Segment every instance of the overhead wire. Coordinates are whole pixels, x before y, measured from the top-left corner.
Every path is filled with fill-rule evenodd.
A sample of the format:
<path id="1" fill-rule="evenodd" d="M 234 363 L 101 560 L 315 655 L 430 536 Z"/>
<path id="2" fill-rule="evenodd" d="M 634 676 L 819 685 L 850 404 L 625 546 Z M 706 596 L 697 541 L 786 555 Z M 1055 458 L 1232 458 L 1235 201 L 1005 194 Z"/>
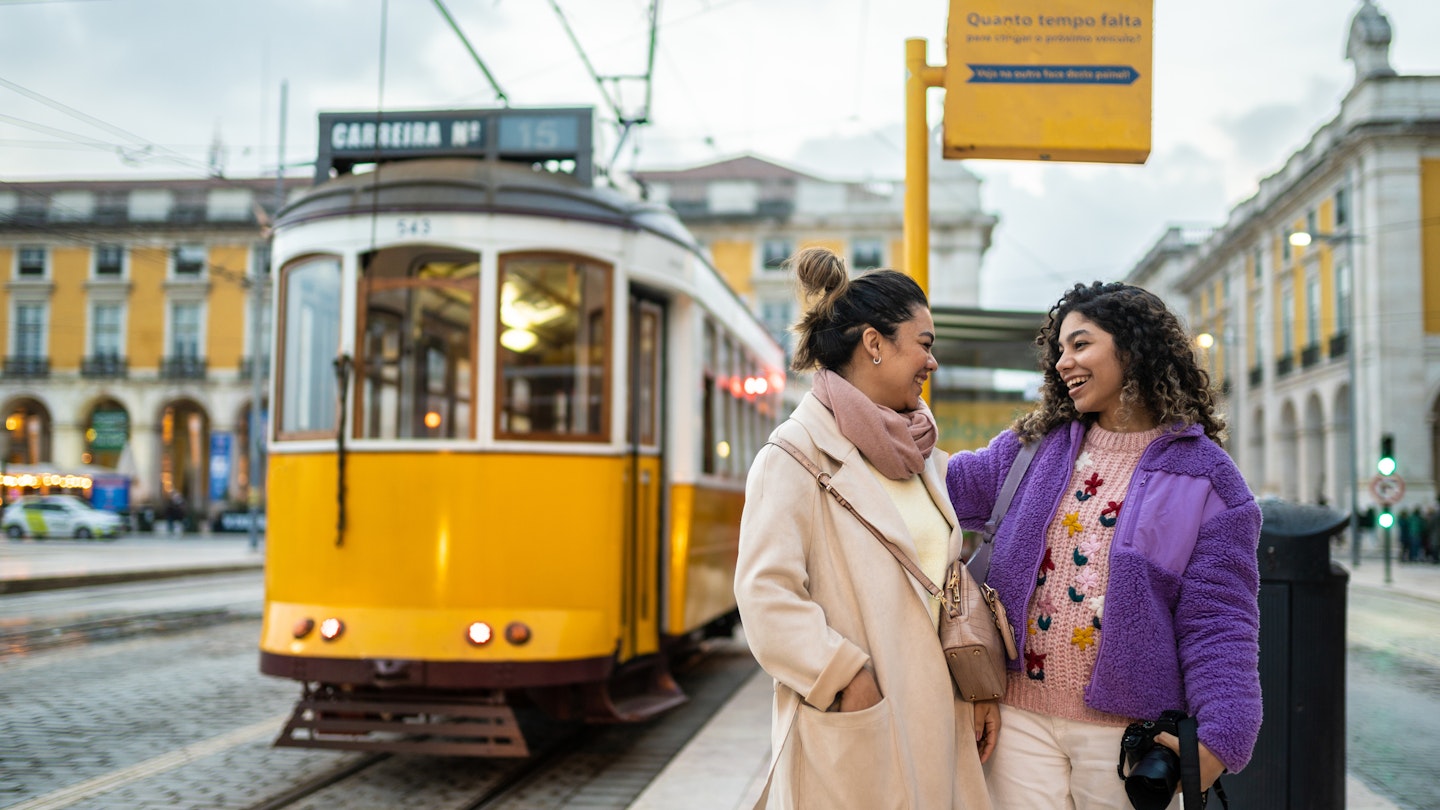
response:
<path id="1" fill-rule="evenodd" d="M 0 86 L 90 125 L 130 142 L 129 148 L 155 151 L 166 153 L 157 156 L 178 163 L 195 166 L 204 166 L 209 174 L 209 166 L 173 150 L 150 141 L 143 137 L 74 108 L 46 95 L 0 77 Z M 108 144 L 71 133 L 3 115 L 6 122 L 84 143 L 110 148 Z M 116 145 L 116 150 L 125 150 L 126 146 Z"/>
<path id="2" fill-rule="evenodd" d="M 497 97 L 505 107 L 509 106 L 509 99 L 472 44 L 444 4 L 442 0 L 432 0 L 436 7 L 470 54 L 473 60 L 490 83 Z"/>
<path id="3" fill-rule="evenodd" d="M 56 137 L 82 146 L 115 153 L 127 165 L 137 165 L 148 160 L 162 160 L 188 168 L 200 169 L 207 177 L 218 180 L 228 180 L 223 175 L 215 172 L 209 163 L 190 157 L 170 147 L 157 143 L 63 103 L 49 96 L 0 77 L 0 86 L 57 110 L 71 117 L 121 138 L 124 142 L 108 141 L 0 113 L 0 122 Z"/>

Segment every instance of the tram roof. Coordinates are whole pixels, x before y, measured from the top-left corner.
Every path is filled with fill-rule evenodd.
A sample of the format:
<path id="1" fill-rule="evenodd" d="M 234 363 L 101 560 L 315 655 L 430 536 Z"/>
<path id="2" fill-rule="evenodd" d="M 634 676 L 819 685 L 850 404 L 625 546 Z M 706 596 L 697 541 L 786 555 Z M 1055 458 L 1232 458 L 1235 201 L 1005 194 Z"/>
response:
<path id="1" fill-rule="evenodd" d="M 277 227 L 282 228 L 315 219 L 383 213 L 448 212 L 503 213 L 577 220 L 650 231 L 698 252 L 698 244 L 673 211 L 665 206 L 633 198 L 613 189 L 588 185 L 566 175 L 537 170 L 526 164 L 463 158 L 435 158 L 382 163 L 369 173 L 345 174 L 300 193 L 277 215 Z"/>

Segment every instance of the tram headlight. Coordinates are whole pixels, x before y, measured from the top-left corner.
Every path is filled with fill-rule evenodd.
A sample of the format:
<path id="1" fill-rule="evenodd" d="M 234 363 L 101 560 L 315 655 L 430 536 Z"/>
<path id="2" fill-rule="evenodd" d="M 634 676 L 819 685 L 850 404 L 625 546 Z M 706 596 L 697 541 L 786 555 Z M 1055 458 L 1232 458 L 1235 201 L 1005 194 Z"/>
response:
<path id="1" fill-rule="evenodd" d="M 493 628 L 487 623 L 482 621 L 470 624 L 466 632 L 466 639 L 473 645 L 478 647 L 488 645 L 493 639 Z"/>
<path id="2" fill-rule="evenodd" d="M 324 620 L 320 623 L 320 634 L 323 639 L 327 641 L 334 641 L 343 633 L 345 628 L 344 624 L 340 619 L 331 617 Z"/>
<path id="3" fill-rule="evenodd" d="M 292 634 L 297 639 L 301 639 L 307 636 L 315 627 L 315 621 L 309 617 L 298 620 L 292 627 Z"/>
<path id="4" fill-rule="evenodd" d="M 513 645 L 518 646 L 526 644 L 531 638 L 531 630 L 525 623 L 516 621 L 511 623 L 506 626 L 504 634 L 507 641 Z"/>

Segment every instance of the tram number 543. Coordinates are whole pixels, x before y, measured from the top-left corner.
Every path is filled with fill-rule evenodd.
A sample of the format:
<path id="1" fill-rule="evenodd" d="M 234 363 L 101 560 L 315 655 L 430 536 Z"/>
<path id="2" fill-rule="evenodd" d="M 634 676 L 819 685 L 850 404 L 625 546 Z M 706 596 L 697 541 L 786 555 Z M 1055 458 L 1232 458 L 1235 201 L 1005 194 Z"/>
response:
<path id="1" fill-rule="evenodd" d="M 425 236 L 430 234 L 431 230 L 431 223 L 429 217 L 422 217 L 411 219 L 400 219 L 396 221 L 397 236 L 401 237 L 418 236 Z"/>

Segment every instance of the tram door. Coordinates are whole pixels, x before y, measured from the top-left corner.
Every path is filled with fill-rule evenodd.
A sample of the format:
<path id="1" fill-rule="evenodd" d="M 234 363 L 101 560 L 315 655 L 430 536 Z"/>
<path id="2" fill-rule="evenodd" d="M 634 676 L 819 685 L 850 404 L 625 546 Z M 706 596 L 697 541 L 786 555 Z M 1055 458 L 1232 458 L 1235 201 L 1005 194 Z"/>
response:
<path id="1" fill-rule="evenodd" d="M 629 303 L 629 369 L 627 435 L 630 456 L 627 477 L 629 483 L 628 532 L 624 563 L 625 576 L 622 612 L 624 627 L 622 658 L 648 654 L 659 651 L 660 537 L 664 525 L 662 408 L 663 404 L 664 310 L 659 302 L 632 294 Z"/>

